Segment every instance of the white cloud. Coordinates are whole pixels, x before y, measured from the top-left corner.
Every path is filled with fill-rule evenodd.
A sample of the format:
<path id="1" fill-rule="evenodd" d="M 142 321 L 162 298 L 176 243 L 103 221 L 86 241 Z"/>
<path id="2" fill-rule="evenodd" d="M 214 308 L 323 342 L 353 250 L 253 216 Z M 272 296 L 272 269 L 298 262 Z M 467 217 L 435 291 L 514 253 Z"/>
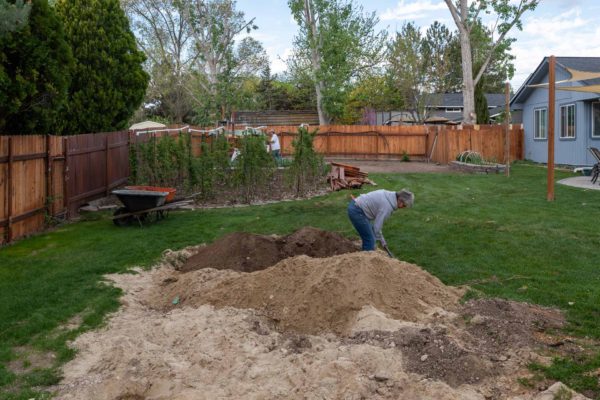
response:
<path id="1" fill-rule="evenodd" d="M 518 39 L 513 45 L 513 53 L 516 57 L 515 64 L 517 73 L 512 82 L 515 89 L 519 87 L 535 69 L 545 56 L 553 55 L 560 57 L 578 56 L 583 57 L 600 57 L 600 43 L 596 38 L 600 37 L 600 28 L 597 21 L 582 17 L 581 9 L 577 7 L 568 10 L 563 13 L 552 16 L 539 14 L 525 19 L 522 32 L 516 31 L 510 35 Z M 590 18 L 596 18 L 593 14 Z"/>
<path id="2" fill-rule="evenodd" d="M 286 61 L 292 54 L 292 48 L 285 48 L 282 54 L 275 54 L 273 55 L 269 54 L 270 63 L 271 67 L 271 70 L 273 74 L 284 72 L 287 68 Z"/>
<path id="3" fill-rule="evenodd" d="M 432 12 L 447 9 L 446 5 L 443 1 L 423 0 L 418 0 L 407 4 L 407 0 L 400 0 L 394 9 L 388 9 L 380 15 L 382 21 L 389 20 L 414 20 L 429 17 Z"/>

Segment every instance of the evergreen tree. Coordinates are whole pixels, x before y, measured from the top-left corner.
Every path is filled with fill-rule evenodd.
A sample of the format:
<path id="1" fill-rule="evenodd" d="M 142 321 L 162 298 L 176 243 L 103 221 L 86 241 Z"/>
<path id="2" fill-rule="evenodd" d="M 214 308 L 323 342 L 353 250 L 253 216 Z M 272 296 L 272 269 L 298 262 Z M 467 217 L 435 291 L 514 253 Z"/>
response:
<path id="1" fill-rule="evenodd" d="M 69 101 L 69 108 L 65 118 L 67 124 L 65 132 L 72 134 L 118 130 L 126 127 L 128 121 L 142 101 L 150 78 L 141 66 L 146 57 L 137 49 L 134 36 L 130 29 L 129 22 L 118 0 L 58 0 L 56 7 L 63 20 L 66 36 L 75 58 L 75 66 L 73 70 Z"/>
<path id="2" fill-rule="evenodd" d="M 479 124 L 488 124 L 490 119 L 487 100 L 485 96 L 484 90 L 485 84 L 484 79 L 481 79 L 475 87 L 475 96 L 476 122 Z"/>
<path id="3" fill-rule="evenodd" d="M 33 0 L 30 4 L 30 13 L 26 24 L 18 30 L 4 33 L 0 38 L 0 132 L 13 134 L 56 133 L 60 130 L 61 113 L 65 107 L 69 83 L 69 70 L 73 63 L 71 52 L 65 39 L 60 19 L 48 4 L 47 0 Z"/>

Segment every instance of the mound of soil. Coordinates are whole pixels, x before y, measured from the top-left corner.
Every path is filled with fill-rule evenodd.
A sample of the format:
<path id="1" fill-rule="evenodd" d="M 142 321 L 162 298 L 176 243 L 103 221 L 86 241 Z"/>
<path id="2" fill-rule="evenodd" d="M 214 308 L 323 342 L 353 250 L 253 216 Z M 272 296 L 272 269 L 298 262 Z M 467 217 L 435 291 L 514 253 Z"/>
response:
<path id="1" fill-rule="evenodd" d="M 181 305 L 196 307 L 207 303 L 220 307 L 252 308 L 260 311 L 275 321 L 281 330 L 312 334 L 322 332 L 347 333 L 358 312 L 364 305 L 371 305 L 395 319 L 406 321 L 417 321 L 437 307 L 449 310 L 455 308 L 462 293 L 459 289 L 443 285 L 439 280 L 416 266 L 390 258 L 378 252 L 359 252 L 324 258 L 313 258 L 301 256 L 286 259 L 267 269 L 250 274 L 231 274 L 227 277 L 222 277 L 220 282 L 207 287 L 205 275 L 198 271 L 181 275 L 177 281 L 158 292 L 151 303 L 161 309 L 174 307 L 170 299 L 178 298 Z"/>
<path id="2" fill-rule="evenodd" d="M 279 237 L 259 235 L 245 232 L 237 232 L 227 235 L 211 244 L 202 248 L 178 269 L 185 272 L 206 268 L 227 269 L 244 272 L 253 272 L 267 268 L 286 258 L 298 255 L 307 255 L 313 257 L 324 257 L 358 251 L 358 246 L 351 241 L 336 233 L 321 230 L 311 227 L 305 227 L 287 236 Z"/>
<path id="3" fill-rule="evenodd" d="M 559 311 L 501 300 L 474 300 L 458 306 L 459 290 L 447 287 L 416 266 L 392 260 L 378 253 L 355 253 L 320 259 L 301 256 L 285 260 L 270 268 L 250 274 L 230 270 L 203 269 L 186 273 L 175 270 L 196 248 L 166 253 L 161 267 L 132 274 L 118 274 L 110 277 L 124 292 L 123 307 L 111 317 L 106 327 L 84 333 L 73 342 L 79 354 L 64 367 L 62 382 L 55 389 L 58 400 L 96 399 L 100 400 L 131 399 L 181 400 L 258 398 L 327 399 L 530 400 L 556 399 L 559 387 L 539 384 L 534 387 L 518 385 L 517 378 L 530 378 L 527 364 L 550 359 L 557 342 L 535 341 L 540 331 L 561 327 L 565 320 Z M 346 331 L 351 324 L 351 334 L 341 337 L 330 334 L 310 335 L 301 332 Z M 532 352 L 536 347 L 549 356 L 540 359 Z M 584 398 L 573 393 L 573 400 Z"/>

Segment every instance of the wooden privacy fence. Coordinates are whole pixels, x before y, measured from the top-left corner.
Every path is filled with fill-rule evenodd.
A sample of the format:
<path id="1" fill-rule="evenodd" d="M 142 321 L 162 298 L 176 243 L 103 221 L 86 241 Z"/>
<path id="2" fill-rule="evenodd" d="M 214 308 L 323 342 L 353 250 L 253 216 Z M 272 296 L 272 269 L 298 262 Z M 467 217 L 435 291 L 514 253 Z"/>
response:
<path id="1" fill-rule="evenodd" d="M 425 125 L 407 126 L 389 126 L 331 125 L 319 127 L 309 127 L 309 131 L 319 128 L 314 144 L 317 151 L 329 157 L 348 157 L 370 159 L 401 159 L 405 154 L 414 159 L 424 159 L 445 164 L 455 159 L 458 154 L 466 150 L 478 151 L 486 160 L 494 160 L 498 162 L 505 162 L 505 127 L 501 125 L 447 126 L 429 126 Z M 523 130 L 521 125 L 512 125 L 509 130 L 510 140 L 510 160 L 523 160 Z M 298 126 L 270 126 L 279 136 L 283 154 L 291 154 L 293 150 L 292 142 L 297 135 Z"/>
<path id="2" fill-rule="evenodd" d="M 126 182 L 129 176 L 129 132 L 122 132 L 91 134 L 65 137 L 57 136 L 0 136 L 0 244 L 42 230 L 48 217 L 61 217 L 66 218 L 77 211 L 78 207 L 88 201 L 108 194 L 111 189 Z"/>
<path id="3" fill-rule="evenodd" d="M 194 127 L 178 127 L 169 131 L 137 134 L 127 131 L 91 134 L 66 137 L 54 136 L 0 136 L 0 244 L 44 229 L 46 218 L 72 216 L 83 203 L 108 194 L 114 188 L 127 182 L 130 175 L 129 156 L 130 146 L 166 135 L 190 134 L 193 155 L 199 155 L 201 142 L 211 140 L 211 136 Z M 308 128 L 319 128 L 315 141 L 316 150 L 327 156 L 372 159 L 401 159 L 405 154 L 414 159 L 427 159 L 434 162 L 447 163 L 455 159 L 458 154 L 466 150 L 478 151 L 486 159 L 505 163 L 504 126 L 497 125 L 461 127 L 445 126 L 354 126 L 332 125 Z M 293 150 L 292 143 L 298 132 L 298 126 L 269 126 L 279 134 L 283 154 L 291 154 Z M 523 128 L 519 125 L 510 128 L 510 160 L 523 159 Z M 231 137 L 231 143 L 235 144 L 239 140 Z"/>
<path id="4" fill-rule="evenodd" d="M 405 154 L 414 159 L 428 160 L 439 163 L 446 164 L 456 159 L 457 155 L 466 150 L 478 151 L 484 159 L 499 162 L 505 162 L 505 126 L 501 125 L 450 126 L 444 125 L 384 126 L 342 125 L 308 126 L 310 132 L 318 128 L 314 144 L 317 151 L 326 156 L 371 159 L 401 159 Z M 162 131 L 158 131 L 151 134 L 159 137 L 166 134 L 177 135 L 181 132 L 189 132 L 191 136 L 192 151 L 195 156 L 199 155 L 201 142 L 211 142 L 211 136 L 204 133 L 198 133 L 202 128 L 185 126 Z M 297 137 L 298 126 L 268 126 L 268 130 L 274 130 L 279 137 L 283 155 L 289 155 L 293 153 L 292 141 Z M 509 130 L 510 142 L 510 160 L 522 160 L 524 152 L 523 143 L 524 133 L 521 125 L 511 125 Z M 231 138 L 230 143 L 234 146 L 237 139 Z"/>

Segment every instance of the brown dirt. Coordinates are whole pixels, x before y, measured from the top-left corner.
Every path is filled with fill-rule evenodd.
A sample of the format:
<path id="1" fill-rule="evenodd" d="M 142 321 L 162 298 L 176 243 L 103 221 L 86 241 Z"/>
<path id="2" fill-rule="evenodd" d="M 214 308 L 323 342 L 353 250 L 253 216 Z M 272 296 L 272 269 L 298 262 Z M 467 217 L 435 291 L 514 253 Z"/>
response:
<path id="1" fill-rule="evenodd" d="M 313 258 L 302 256 L 286 259 L 267 269 L 250 274 L 238 274 L 223 280 L 210 289 L 201 290 L 204 274 L 180 276 L 177 282 L 156 293 L 150 305 L 160 309 L 175 307 L 170 299 L 179 297 L 181 305 L 194 307 L 203 304 L 210 304 L 220 307 L 251 308 L 261 310 L 283 330 L 311 334 L 323 332 L 347 333 L 352 322 L 363 306 L 371 305 L 394 318 L 407 321 L 417 321 L 435 307 L 451 309 L 457 305 L 462 293 L 455 288 L 445 286 L 436 278 L 414 265 L 402 262 L 377 252 L 357 252 L 325 258 Z M 305 237 L 305 231 L 290 236 Z"/>
<path id="2" fill-rule="evenodd" d="M 362 172 L 373 173 L 447 173 L 456 174 L 457 172 L 450 169 L 448 165 L 441 165 L 434 163 L 429 163 L 422 161 L 416 161 L 404 162 L 397 160 L 365 160 L 345 159 L 327 158 L 327 162 L 338 162 L 355 166 L 360 168 Z"/>
<path id="3" fill-rule="evenodd" d="M 313 257 L 322 257 L 358 251 L 358 245 L 336 233 L 325 231 L 310 227 L 305 227 L 287 236 L 281 237 L 259 235 L 245 232 L 238 232 L 227 235 L 207 246 L 202 248 L 179 268 L 182 272 L 186 272 L 205 268 L 228 269 L 245 272 L 251 272 L 261 270 L 273 265 L 279 261 L 292 256 L 304 254 Z"/>
<path id="4" fill-rule="evenodd" d="M 530 376 L 526 366 L 530 361 L 547 362 L 553 348 L 552 331 L 564 325 L 560 311 L 500 300 L 474 300 L 461 305 L 457 302 L 463 290 L 446 286 L 417 266 L 391 259 L 378 252 L 345 254 L 327 258 L 311 258 L 303 255 L 281 261 L 274 266 L 253 273 L 205 268 L 184 273 L 178 270 L 198 248 L 178 252 L 166 251 L 162 266 L 153 270 L 109 277 L 124 291 L 123 306 L 103 329 L 83 334 L 73 342 L 79 355 L 64 367 L 64 380 L 56 387 L 58 399 L 122 400 L 127 399 L 181 400 L 258 398 L 271 399 L 319 399 L 536 400 L 551 398 L 562 388 L 557 386 L 529 388 L 518 384 L 517 378 Z M 573 399 L 585 399 L 575 394 Z"/>

